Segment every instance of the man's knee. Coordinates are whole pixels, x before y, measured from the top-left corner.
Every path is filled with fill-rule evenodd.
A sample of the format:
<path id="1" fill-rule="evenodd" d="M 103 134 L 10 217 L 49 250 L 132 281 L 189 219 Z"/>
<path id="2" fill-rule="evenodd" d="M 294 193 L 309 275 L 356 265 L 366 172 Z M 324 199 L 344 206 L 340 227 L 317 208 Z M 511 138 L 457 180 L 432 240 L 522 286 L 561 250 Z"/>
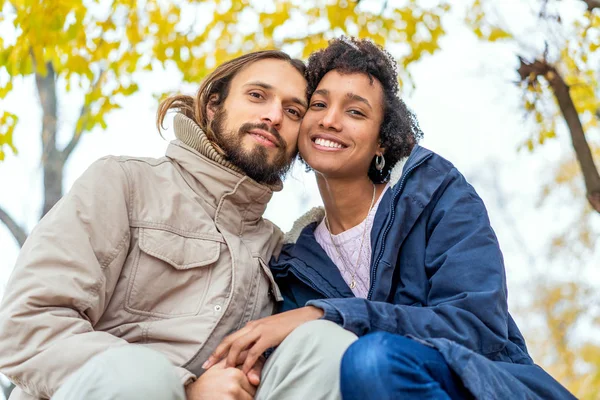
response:
<path id="1" fill-rule="evenodd" d="M 323 360 L 335 360 L 339 369 L 339 361 L 349 345 L 357 339 L 356 335 L 342 328 L 338 325 L 332 322 L 324 320 L 316 320 L 305 323 L 297 328 L 285 339 L 280 348 L 294 348 L 301 349 L 302 354 L 310 355 L 311 358 L 317 357 Z"/>
<path id="2" fill-rule="evenodd" d="M 304 398 L 339 399 L 339 387 L 338 383 L 341 358 L 347 348 L 357 338 L 354 334 L 345 330 L 334 323 L 323 320 L 316 320 L 304 324 L 294 330 L 282 343 L 268 360 L 263 370 L 262 381 L 255 399 L 299 399 Z"/>
<path id="3" fill-rule="evenodd" d="M 128 345 L 110 349 L 94 357 L 78 371 L 71 376 L 57 392 L 53 398 L 63 400 L 81 398 L 96 399 L 98 393 L 103 393 L 103 399 L 136 399 L 140 398 L 151 399 L 184 399 L 183 385 L 180 383 L 174 367 L 164 355 L 151 349 L 133 345 Z"/>
<path id="4" fill-rule="evenodd" d="M 330 344 L 352 342 L 356 340 L 356 336 L 352 333 L 344 329 L 338 325 L 330 321 L 324 320 L 315 320 L 302 324 L 297 328 L 288 336 L 284 342 L 302 342 L 311 339 L 318 338 L 318 340 L 309 340 L 316 345 L 322 346 L 324 347 Z"/>
<path id="5" fill-rule="evenodd" d="M 156 351 L 140 346 L 124 346 L 107 351 L 104 355 L 103 363 L 106 368 L 112 370 L 110 379 L 124 398 L 161 398 L 165 397 L 172 398 L 171 394 L 177 392 L 177 386 L 182 385 L 179 380 L 174 367 L 164 355 Z"/>
<path id="6" fill-rule="evenodd" d="M 290 371 L 295 370 L 296 372 L 303 370 L 302 374 L 323 375 L 339 375 L 340 361 L 347 348 L 357 338 L 354 334 L 329 321 L 321 320 L 316 320 L 304 324 L 295 329 L 282 343 L 268 360 L 263 372 L 268 374 L 271 369 Z"/>

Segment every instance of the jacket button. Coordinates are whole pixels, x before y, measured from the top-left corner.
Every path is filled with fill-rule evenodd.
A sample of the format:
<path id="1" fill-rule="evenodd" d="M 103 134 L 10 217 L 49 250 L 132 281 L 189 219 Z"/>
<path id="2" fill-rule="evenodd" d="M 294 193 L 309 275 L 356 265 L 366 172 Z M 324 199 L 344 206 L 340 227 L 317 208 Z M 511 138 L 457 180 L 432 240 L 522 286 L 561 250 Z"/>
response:
<path id="1" fill-rule="evenodd" d="M 220 312 L 222 308 L 220 305 L 216 305 L 214 308 L 214 309 L 216 312 Z"/>

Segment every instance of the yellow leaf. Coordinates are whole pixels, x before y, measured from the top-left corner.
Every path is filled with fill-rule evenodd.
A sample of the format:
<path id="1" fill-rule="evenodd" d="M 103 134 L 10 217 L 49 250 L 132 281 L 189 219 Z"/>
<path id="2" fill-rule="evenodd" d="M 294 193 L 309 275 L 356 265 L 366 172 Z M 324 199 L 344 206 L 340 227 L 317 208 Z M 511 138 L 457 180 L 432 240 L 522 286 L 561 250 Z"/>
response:
<path id="1" fill-rule="evenodd" d="M 9 80 L 5 87 L 0 87 L 0 98 L 3 98 L 12 90 L 13 86 L 12 80 Z"/>

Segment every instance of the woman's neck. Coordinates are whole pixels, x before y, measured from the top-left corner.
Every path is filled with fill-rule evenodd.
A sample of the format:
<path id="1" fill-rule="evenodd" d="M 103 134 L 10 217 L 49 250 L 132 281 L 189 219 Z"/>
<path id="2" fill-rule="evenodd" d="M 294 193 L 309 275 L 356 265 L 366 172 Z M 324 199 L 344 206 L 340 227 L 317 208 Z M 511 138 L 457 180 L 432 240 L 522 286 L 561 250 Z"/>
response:
<path id="1" fill-rule="evenodd" d="M 377 200 L 385 188 L 385 184 L 379 184 L 375 185 L 376 189 L 375 198 L 373 202 L 373 184 L 370 179 L 366 176 L 362 179 L 343 180 L 327 178 L 317 173 L 317 182 L 324 205 L 330 230 L 332 234 L 338 234 L 347 230 L 359 224 L 367 217 L 372 203 L 377 202 Z"/>

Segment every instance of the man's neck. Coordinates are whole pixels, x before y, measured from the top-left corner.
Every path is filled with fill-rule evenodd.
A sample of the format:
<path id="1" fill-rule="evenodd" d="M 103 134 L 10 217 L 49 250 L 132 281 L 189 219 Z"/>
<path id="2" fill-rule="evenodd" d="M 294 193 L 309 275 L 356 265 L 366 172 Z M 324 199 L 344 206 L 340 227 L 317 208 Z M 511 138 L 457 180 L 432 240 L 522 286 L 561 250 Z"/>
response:
<path id="1" fill-rule="evenodd" d="M 367 216 L 370 210 L 370 206 L 373 200 L 373 184 L 370 179 L 366 176 L 362 179 L 337 179 L 327 178 L 317 173 L 317 182 L 324 205 L 330 229 L 332 234 L 338 234 L 347 230 L 361 223 Z M 385 188 L 385 184 L 376 184 L 375 203 Z"/>
<path id="2" fill-rule="evenodd" d="M 206 157 L 236 172 L 244 174 L 242 170 L 229 161 L 224 157 L 220 148 L 215 147 L 215 143 L 212 142 L 202 130 L 194 121 L 182 114 L 179 113 L 174 116 L 174 129 L 176 138 Z"/>

